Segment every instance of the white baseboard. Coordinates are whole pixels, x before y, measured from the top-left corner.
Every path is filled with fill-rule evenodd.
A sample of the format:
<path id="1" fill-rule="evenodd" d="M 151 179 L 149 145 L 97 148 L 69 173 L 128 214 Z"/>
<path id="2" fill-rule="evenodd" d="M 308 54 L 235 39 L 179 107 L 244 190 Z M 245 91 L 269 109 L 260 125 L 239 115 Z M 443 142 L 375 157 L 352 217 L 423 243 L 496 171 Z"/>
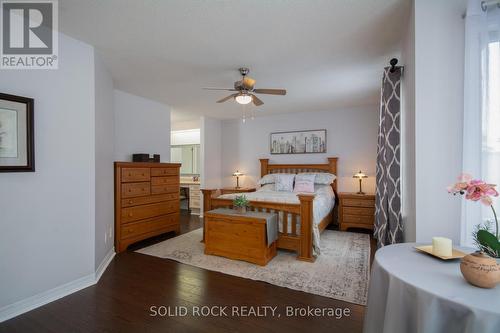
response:
<path id="1" fill-rule="evenodd" d="M 93 285 L 97 283 L 109 264 L 115 256 L 114 248 L 110 250 L 94 273 L 88 275 L 70 282 L 19 301 L 0 308 L 0 323 L 7 320 L 59 299 L 75 292 Z"/>
<path id="2" fill-rule="evenodd" d="M 95 274 L 91 274 L 65 284 L 41 293 L 6 306 L 0 309 L 0 322 L 2 322 L 49 303 L 75 292 L 95 284 Z"/>
<path id="3" fill-rule="evenodd" d="M 95 283 L 97 283 L 114 257 L 116 253 L 114 247 L 106 254 L 106 255 L 98 267 L 95 273 Z"/>

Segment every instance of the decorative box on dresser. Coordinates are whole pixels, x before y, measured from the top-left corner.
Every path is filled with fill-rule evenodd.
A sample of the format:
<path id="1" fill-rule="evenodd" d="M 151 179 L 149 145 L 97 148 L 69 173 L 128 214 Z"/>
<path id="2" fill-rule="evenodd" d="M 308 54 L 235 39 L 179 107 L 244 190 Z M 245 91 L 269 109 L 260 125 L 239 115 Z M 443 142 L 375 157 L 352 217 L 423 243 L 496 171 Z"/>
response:
<path id="1" fill-rule="evenodd" d="M 375 195 L 371 194 L 344 193 L 340 192 L 339 195 L 340 206 L 339 207 L 339 227 L 343 232 L 349 228 L 361 228 L 373 230 L 374 226 L 375 200 Z"/>
<path id="2" fill-rule="evenodd" d="M 115 251 L 119 253 L 125 250 L 132 243 L 163 233 L 173 231 L 179 234 L 179 214 L 180 210 L 179 195 L 180 190 L 179 174 L 180 164 L 168 163 L 115 162 Z"/>

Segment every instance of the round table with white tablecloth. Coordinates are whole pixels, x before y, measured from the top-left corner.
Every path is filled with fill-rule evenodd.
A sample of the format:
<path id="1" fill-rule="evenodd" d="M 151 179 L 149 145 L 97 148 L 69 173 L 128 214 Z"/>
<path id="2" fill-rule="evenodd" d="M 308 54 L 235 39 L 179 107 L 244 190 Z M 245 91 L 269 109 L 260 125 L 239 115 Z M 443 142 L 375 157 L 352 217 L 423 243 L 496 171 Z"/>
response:
<path id="1" fill-rule="evenodd" d="M 375 255 L 369 289 L 368 303 L 364 324 L 364 333 L 409 333 L 414 332 L 431 333 L 435 332 L 452 333 L 462 332 L 473 333 L 500 333 L 500 285 L 493 289 L 484 289 L 473 286 L 467 283 L 462 276 L 460 270 L 460 260 L 443 261 L 416 250 L 413 243 L 403 243 L 384 247 L 378 250 Z M 462 249 L 465 253 L 471 253 L 473 249 Z"/>

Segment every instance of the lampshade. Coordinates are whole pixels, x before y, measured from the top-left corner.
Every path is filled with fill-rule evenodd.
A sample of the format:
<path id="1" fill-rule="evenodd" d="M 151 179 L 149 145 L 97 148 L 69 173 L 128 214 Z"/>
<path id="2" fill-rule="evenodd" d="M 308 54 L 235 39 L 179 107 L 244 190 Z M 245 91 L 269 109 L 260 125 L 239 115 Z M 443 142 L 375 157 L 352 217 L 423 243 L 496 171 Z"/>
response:
<path id="1" fill-rule="evenodd" d="M 250 95 L 246 94 L 240 94 L 235 97 L 236 102 L 243 105 L 248 104 L 252 101 L 252 97 Z"/>
<path id="2" fill-rule="evenodd" d="M 238 170 L 232 174 L 234 175 L 232 176 L 239 177 L 244 175 L 244 174 L 238 171 Z"/>
<path id="3" fill-rule="evenodd" d="M 359 178 L 357 179 L 366 178 L 369 176 L 367 176 L 360 170 L 359 172 L 354 175 L 353 174 L 353 178 Z"/>

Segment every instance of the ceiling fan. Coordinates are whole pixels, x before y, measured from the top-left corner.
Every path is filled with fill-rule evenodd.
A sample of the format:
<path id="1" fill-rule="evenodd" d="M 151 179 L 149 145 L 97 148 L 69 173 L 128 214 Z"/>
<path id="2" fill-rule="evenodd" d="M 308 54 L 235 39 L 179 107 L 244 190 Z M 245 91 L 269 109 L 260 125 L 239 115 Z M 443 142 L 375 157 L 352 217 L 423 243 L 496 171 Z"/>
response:
<path id="1" fill-rule="evenodd" d="M 234 88 L 202 88 L 208 90 L 217 90 L 232 91 L 237 92 L 217 101 L 217 103 L 222 103 L 234 98 L 235 101 L 240 104 L 248 104 L 253 102 L 255 106 L 259 106 L 265 103 L 254 94 L 286 95 L 286 89 L 254 89 L 256 81 L 253 79 L 247 76 L 249 72 L 249 68 L 243 67 L 238 70 L 242 76 L 241 80 L 234 82 Z"/>

